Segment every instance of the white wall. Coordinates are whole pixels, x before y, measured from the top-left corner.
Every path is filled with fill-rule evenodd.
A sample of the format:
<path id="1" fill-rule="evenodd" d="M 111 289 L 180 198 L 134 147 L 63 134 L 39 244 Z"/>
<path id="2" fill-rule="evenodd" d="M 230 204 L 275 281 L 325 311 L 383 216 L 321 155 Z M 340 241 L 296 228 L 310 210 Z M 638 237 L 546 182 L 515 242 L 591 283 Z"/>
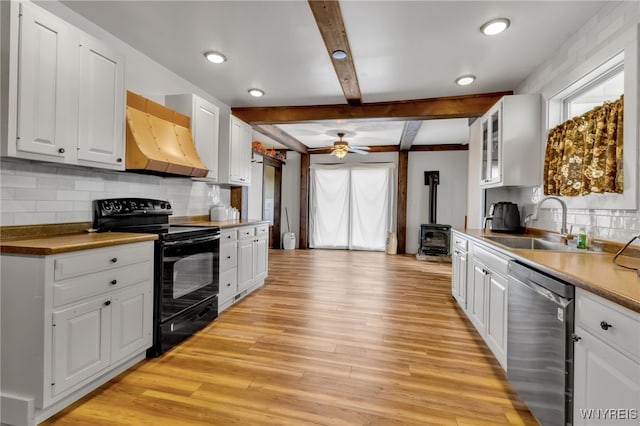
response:
<path id="1" fill-rule="evenodd" d="M 431 152 L 410 152 L 408 157 L 407 218 L 406 253 L 416 253 L 419 248 L 419 240 L 420 224 L 427 223 L 428 219 L 428 186 L 424 186 L 424 171 L 439 171 L 440 181 L 437 191 L 437 224 L 449 224 L 456 228 L 463 228 L 467 208 L 467 171 L 468 151 L 433 151 Z"/>
<path id="2" fill-rule="evenodd" d="M 0 180 L 2 200 L 0 204 L 0 226 L 19 224 L 58 223 L 91 220 L 90 200 L 100 198 L 134 196 L 168 199 L 174 205 L 174 215 L 194 215 L 207 214 L 210 204 L 217 202 L 229 203 L 229 190 L 193 181 L 186 177 L 166 178 L 154 176 L 51 164 L 3 158 L 0 164 Z M 126 57 L 125 72 L 125 88 L 161 103 L 165 102 L 163 97 L 168 94 L 195 93 L 220 107 L 220 139 L 228 138 L 228 127 L 230 108 L 209 94 L 149 58 L 58 2 L 41 2 L 39 5 L 84 31 L 104 41 Z M 2 2 L 2 78 L 3 106 L 6 101 L 6 88 L 7 80 L 5 70 L 8 60 L 7 41 L 8 27 L 5 20 L 8 2 Z M 4 114 L 2 138 L 6 136 Z"/>
<path id="3" fill-rule="evenodd" d="M 263 156 L 255 153 L 252 154 L 251 173 L 251 184 L 249 188 L 248 201 L 249 204 L 248 209 L 248 219 L 263 219 L 262 203 L 263 195 L 262 197 L 263 189 Z"/>
<path id="4" fill-rule="evenodd" d="M 625 108 L 634 107 L 638 116 L 638 105 L 640 101 L 639 70 L 638 34 L 640 30 L 640 2 L 609 2 L 521 84 L 515 93 L 542 93 L 544 101 L 554 95 L 604 61 L 631 45 L 635 47 L 636 52 L 626 52 L 625 62 L 632 61 L 629 68 L 634 71 L 632 76 L 625 65 L 625 90 L 632 89 L 634 93 L 625 93 Z M 591 235 L 599 238 L 624 242 L 640 232 L 640 210 L 636 209 L 606 208 L 569 208 L 567 220 L 568 224 L 587 226 Z M 640 144 L 640 116 L 632 117 L 629 121 L 625 114 L 625 139 L 630 129 L 632 137 L 625 140 L 625 147 L 633 147 L 637 151 L 625 148 L 625 163 L 630 162 L 637 172 L 640 162 L 638 155 Z M 560 229 L 560 210 L 552 202 L 549 209 L 542 209 L 538 221 L 530 225 L 537 228 L 556 230 Z M 513 196 L 511 201 L 518 202 L 526 214 L 532 212 L 534 202 L 539 199 L 541 188 L 535 187 L 512 191 Z M 632 182 L 633 176 L 625 171 L 625 193 L 629 184 L 629 190 L 637 192 L 640 182 Z M 545 147 L 547 141 L 542 141 L 541 150 Z M 545 119 L 543 133 L 547 132 Z M 575 200 L 569 200 L 571 205 Z"/>

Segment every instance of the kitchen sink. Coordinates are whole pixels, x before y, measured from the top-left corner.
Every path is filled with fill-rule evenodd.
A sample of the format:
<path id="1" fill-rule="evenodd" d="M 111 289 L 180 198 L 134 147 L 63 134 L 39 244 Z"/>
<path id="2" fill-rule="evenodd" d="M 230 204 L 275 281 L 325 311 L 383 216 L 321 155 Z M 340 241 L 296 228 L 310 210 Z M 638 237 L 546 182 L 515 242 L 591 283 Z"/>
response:
<path id="1" fill-rule="evenodd" d="M 582 252 L 586 251 L 571 245 L 565 245 L 561 243 L 546 240 L 541 238 L 529 237 L 517 237 L 495 236 L 485 236 L 484 238 L 504 246 L 515 249 L 540 250 L 559 251 Z"/>

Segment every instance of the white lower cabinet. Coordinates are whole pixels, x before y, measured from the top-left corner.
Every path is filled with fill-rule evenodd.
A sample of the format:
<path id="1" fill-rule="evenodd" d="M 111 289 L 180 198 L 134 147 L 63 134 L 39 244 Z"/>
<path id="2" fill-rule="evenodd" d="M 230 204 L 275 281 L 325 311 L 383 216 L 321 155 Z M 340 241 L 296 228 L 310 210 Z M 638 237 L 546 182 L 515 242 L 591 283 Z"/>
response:
<path id="1" fill-rule="evenodd" d="M 268 273 L 268 225 L 261 225 L 232 228 L 221 230 L 219 292 L 219 302 L 218 311 L 222 312 L 238 300 L 264 284 L 264 280 Z"/>
<path id="2" fill-rule="evenodd" d="M 3 425 L 33 425 L 49 417 L 145 357 L 145 351 L 152 344 L 154 243 L 150 241 L 46 256 L 4 254 L 0 256 L 2 285 L 1 302 L 2 327 L 1 342 L 2 346 L 1 421 Z"/>
<path id="3" fill-rule="evenodd" d="M 466 241 L 454 233 L 453 237 L 455 250 L 453 258 L 452 283 L 454 295 L 463 309 L 469 319 L 492 352 L 502 367 L 506 370 L 507 332 L 507 269 L 509 258 L 500 254 L 481 244 L 469 242 L 463 246 L 468 248 L 468 252 L 463 252 L 461 248 L 461 241 Z"/>
<path id="4" fill-rule="evenodd" d="M 601 425 L 605 424 L 626 425 L 637 425 L 640 421 L 640 315 L 586 291 L 576 288 L 576 311 L 574 355 L 574 425 Z"/>

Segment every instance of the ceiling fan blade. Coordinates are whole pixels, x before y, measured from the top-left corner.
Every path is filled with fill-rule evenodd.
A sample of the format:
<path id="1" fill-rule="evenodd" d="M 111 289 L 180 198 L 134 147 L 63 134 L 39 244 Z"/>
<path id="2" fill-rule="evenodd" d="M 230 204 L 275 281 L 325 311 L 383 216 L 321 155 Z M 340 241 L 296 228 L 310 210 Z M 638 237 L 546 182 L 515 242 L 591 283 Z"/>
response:
<path id="1" fill-rule="evenodd" d="M 367 150 L 367 151 L 371 149 L 370 147 L 366 146 L 360 146 L 354 145 L 350 145 L 351 149 L 352 148 L 363 150 Z"/>
<path id="2" fill-rule="evenodd" d="M 354 147 L 350 147 L 349 152 L 351 152 L 363 155 L 367 155 L 368 153 L 369 152 L 360 149 L 360 147 L 356 148 Z"/>

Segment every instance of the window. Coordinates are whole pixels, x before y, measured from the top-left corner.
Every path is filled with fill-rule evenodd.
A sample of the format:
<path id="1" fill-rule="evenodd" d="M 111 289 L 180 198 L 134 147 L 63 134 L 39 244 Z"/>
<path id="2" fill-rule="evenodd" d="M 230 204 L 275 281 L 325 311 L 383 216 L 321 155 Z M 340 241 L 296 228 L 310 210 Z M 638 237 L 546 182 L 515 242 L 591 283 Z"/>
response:
<path id="1" fill-rule="evenodd" d="M 623 64 L 619 64 L 610 70 L 577 90 L 563 99 L 563 121 L 579 116 L 607 101 L 616 101 L 624 92 L 624 68 Z"/>

